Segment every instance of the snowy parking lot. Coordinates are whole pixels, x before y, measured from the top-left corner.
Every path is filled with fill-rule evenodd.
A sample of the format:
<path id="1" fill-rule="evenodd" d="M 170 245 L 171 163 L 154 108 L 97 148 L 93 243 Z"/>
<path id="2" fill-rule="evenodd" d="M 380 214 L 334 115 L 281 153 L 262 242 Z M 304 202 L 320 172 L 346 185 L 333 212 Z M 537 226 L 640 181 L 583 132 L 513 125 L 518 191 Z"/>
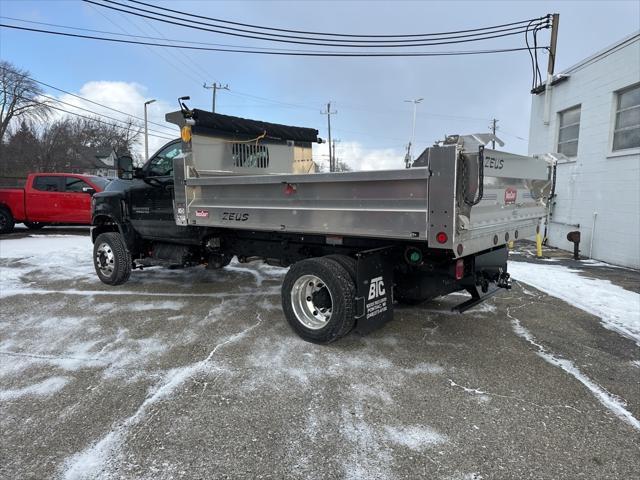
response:
<path id="1" fill-rule="evenodd" d="M 22 230 L 0 239 L 0 424 L 1 430 L 0 479 L 195 478 L 402 479 L 551 479 L 566 478 L 637 479 L 640 456 L 640 273 L 591 261 L 575 262 L 560 256 L 534 261 L 524 247 L 513 253 L 509 269 L 516 280 L 512 289 L 459 316 L 449 311 L 461 298 L 455 294 L 417 307 L 397 307 L 394 321 L 366 337 L 354 334 L 326 347 L 302 342 L 282 319 L 279 289 L 285 270 L 258 263 L 231 265 L 220 271 L 148 269 L 133 272 L 130 282 L 117 288 L 101 284 L 93 271 L 89 232 L 48 229 L 35 235 Z"/>

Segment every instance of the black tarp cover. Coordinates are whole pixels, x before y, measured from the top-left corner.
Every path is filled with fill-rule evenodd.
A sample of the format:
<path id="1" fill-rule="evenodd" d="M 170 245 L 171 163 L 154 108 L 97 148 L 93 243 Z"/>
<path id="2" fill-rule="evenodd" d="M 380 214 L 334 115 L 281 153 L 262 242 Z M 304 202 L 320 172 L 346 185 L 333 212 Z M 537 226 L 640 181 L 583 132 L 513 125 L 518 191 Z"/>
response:
<path id="1" fill-rule="evenodd" d="M 197 109 L 193 109 L 190 114 L 195 122 L 195 127 L 202 127 L 224 133 L 255 137 L 262 135 L 265 131 L 268 138 L 284 140 L 291 140 L 301 142 L 318 142 L 318 130 L 310 128 L 298 127 L 272 123 L 213 113 Z"/>

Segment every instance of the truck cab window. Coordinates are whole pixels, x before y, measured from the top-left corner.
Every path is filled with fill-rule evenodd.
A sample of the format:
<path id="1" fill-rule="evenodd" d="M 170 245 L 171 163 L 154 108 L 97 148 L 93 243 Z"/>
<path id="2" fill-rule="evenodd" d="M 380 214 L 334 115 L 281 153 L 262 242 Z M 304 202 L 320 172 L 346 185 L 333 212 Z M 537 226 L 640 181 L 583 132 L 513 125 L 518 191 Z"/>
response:
<path id="1" fill-rule="evenodd" d="M 34 179 L 33 187 L 35 190 L 51 192 L 59 192 L 63 191 L 63 177 L 51 176 L 39 176 Z"/>
<path id="2" fill-rule="evenodd" d="M 88 187 L 86 188 L 91 188 L 89 184 L 78 178 L 72 177 L 65 177 L 66 179 L 65 191 L 73 193 L 83 193 L 83 188 Z"/>
<path id="3" fill-rule="evenodd" d="M 147 172 L 149 176 L 167 176 L 173 174 L 173 159 L 182 153 L 181 142 L 173 143 L 167 146 L 154 157 L 150 161 L 147 168 Z"/>

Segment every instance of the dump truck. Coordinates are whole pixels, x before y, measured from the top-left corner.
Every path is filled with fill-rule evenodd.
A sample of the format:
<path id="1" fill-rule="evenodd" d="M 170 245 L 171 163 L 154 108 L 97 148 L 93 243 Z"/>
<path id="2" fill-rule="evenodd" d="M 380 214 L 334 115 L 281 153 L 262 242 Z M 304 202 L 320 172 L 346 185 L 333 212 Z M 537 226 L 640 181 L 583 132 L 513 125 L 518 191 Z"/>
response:
<path id="1" fill-rule="evenodd" d="M 467 292 L 470 297 L 454 308 L 461 313 L 511 285 L 507 265 L 508 242 L 534 236 L 545 213 L 552 169 L 546 160 L 486 148 L 492 135 L 451 136 L 424 151 L 408 168 L 390 170 L 316 173 L 311 146 L 320 141 L 317 130 L 239 118 L 181 106 L 181 110 L 167 114 L 165 119 L 180 128 L 180 138 L 165 145 L 142 167 L 134 169 L 129 158 L 119 158 L 120 179 L 112 181 L 104 192 L 93 195 L 93 260 L 99 280 L 112 286 L 126 282 L 133 269 L 156 265 L 188 267 L 202 264 L 211 269 L 224 268 L 235 256 L 239 262 L 261 261 L 288 268 L 281 290 L 284 319 L 302 339 L 317 343 L 331 343 L 355 329 L 365 334 L 393 319 L 394 303 L 414 304 L 455 292 Z"/>

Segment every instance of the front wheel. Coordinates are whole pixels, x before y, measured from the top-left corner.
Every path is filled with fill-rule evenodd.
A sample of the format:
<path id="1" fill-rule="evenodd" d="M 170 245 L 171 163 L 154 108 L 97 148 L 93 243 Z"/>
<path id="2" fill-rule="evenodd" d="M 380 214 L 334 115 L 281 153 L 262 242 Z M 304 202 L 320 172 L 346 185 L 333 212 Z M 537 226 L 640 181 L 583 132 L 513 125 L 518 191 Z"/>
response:
<path id="1" fill-rule="evenodd" d="M 24 224 L 28 229 L 33 230 L 39 230 L 45 227 L 45 224 L 41 222 L 31 222 L 25 221 Z"/>
<path id="2" fill-rule="evenodd" d="M 336 261 L 326 258 L 314 258 L 301 261 L 292 266 L 285 277 L 282 288 L 282 303 L 285 317 L 290 326 L 302 339 L 314 343 L 324 344 L 332 342 L 347 334 L 353 327 L 355 323 L 355 285 L 349 273 Z"/>
<path id="3" fill-rule="evenodd" d="M 9 233 L 13 231 L 15 223 L 14 219 L 10 211 L 4 208 L 0 208 L 0 233 Z"/>
<path id="4" fill-rule="evenodd" d="M 132 259 L 121 235 L 115 232 L 107 232 L 99 235 L 96 239 L 94 244 L 93 257 L 95 269 L 100 280 L 104 283 L 110 285 L 119 285 L 124 283 L 129 279 L 132 267 Z"/>

